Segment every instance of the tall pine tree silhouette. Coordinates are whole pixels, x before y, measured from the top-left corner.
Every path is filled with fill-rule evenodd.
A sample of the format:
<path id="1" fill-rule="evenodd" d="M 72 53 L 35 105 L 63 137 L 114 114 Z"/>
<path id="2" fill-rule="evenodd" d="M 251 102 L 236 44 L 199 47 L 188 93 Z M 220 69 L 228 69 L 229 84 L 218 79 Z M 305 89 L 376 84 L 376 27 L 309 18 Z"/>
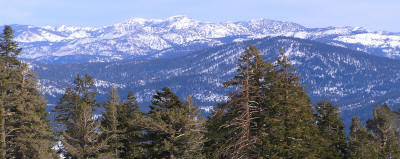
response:
<path id="1" fill-rule="evenodd" d="M 400 158 L 400 149 L 399 151 L 400 143 L 400 137 L 399 133 L 400 127 L 400 113 L 392 110 L 385 104 L 381 104 L 383 105 L 379 105 L 373 109 L 373 119 L 367 120 L 366 125 L 367 129 L 372 137 L 373 141 L 379 144 L 379 153 L 378 151 L 379 158 Z"/>
<path id="2" fill-rule="evenodd" d="M 263 125 L 265 125 L 264 130 L 263 144 L 264 146 L 262 154 L 271 158 L 318 158 L 321 151 L 321 139 L 319 132 L 313 119 L 313 111 L 311 101 L 304 90 L 304 86 L 300 84 L 300 77 L 294 73 L 295 69 L 291 64 L 282 47 L 280 50 L 280 57 L 276 58 L 275 71 L 269 78 L 271 81 L 269 84 L 268 90 L 263 106 L 265 114 Z"/>
<path id="3" fill-rule="evenodd" d="M 212 137 L 207 141 L 208 147 L 214 147 L 218 149 L 217 151 L 213 152 L 213 155 L 222 157 L 224 156 L 230 158 L 254 158 L 258 156 L 258 152 L 257 141 L 258 141 L 262 109 L 260 105 L 263 99 L 264 75 L 272 69 L 272 63 L 264 63 L 258 49 L 252 45 L 245 49 L 245 51 L 238 60 L 238 66 L 237 75 L 231 80 L 224 83 L 226 87 L 232 86 L 237 88 L 237 91 L 231 93 L 228 102 L 218 106 L 209 121 L 214 123 L 207 124 L 209 129 L 208 135 Z"/>
<path id="4" fill-rule="evenodd" d="M 146 137 L 148 145 L 146 146 L 148 150 L 146 158 L 167 158 L 171 159 L 178 158 L 203 158 L 202 154 L 203 136 L 203 124 L 201 119 L 197 119 L 197 117 L 200 112 L 196 106 L 194 106 L 192 101 L 190 98 L 186 103 L 181 101 L 175 94 L 171 92 L 169 88 L 165 87 L 161 91 L 157 91 L 153 98 L 151 108 L 147 115 L 145 122 Z"/>
<path id="5" fill-rule="evenodd" d="M 1 158 L 52 158 L 54 154 L 50 148 L 52 144 L 51 139 L 53 135 L 51 131 L 51 128 L 46 118 L 48 114 L 45 111 L 46 101 L 40 95 L 35 74 L 29 70 L 27 65 L 21 62 L 17 59 L 18 55 L 22 50 L 13 39 L 14 32 L 10 26 L 5 26 L 4 31 L 0 38 L 0 122 L 0 138 Z"/>
<path id="6" fill-rule="evenodd" d="M 101 140 L 101 124 L 99 118 L 95 116 L 95 107 L 99 106 L 95 99 L 96 92 L 93 88 L 94 84 L 93 78 L 86 74 L 83 79 L 79 74 L 74 81 L 75 89 L 67 88 L 64 94 L 53 111 L 55 115 L 55 120 L 61 130 L 59 133 L 61 142 L 65 148 L 65 155 L 75 158 L 89 158 L 96 157 L 97 153 L 106 148 L 107 144 L 107 139 Z"/>
<path id="7" fill-rule="evenodd" d="M 104 105 L 105 110 L 103 113 L 102 122 L 104 139 L 108 139 L 108 152 L 112 157 L 113 158 L 120 158 L 120 155 L 123 149 L 123 144 L 122 142 L 123 138 L 123 134 L 126 133 L 125 130 L 127 128 L 121 129 L 119 117 L 119 110 L 122 104 L 118 91 L 114 88 L 112 88 L 109 93 L 109 95 L 108 99 L 104 102 L 103 107 Z"/>
<path id="8" fill-rule="evenodd" d="M 323 153 L 321 153 L 321 158 L 345 158 L 347 155 L 347 149 L 348 151 L 346 140 L 344 123 L 343 123 L 339 112 L 338 107 L 329 102 L 325 99 L 315 105 L 316 112 L 314 114 L 318 129 L 320 133 L 324 140 L 322 145 L 323 147 Z"/>
<path id="9" fill-rule="evenodd" d="M 133 92 L 129 92 L 127 97 L 120 107 L 118 111 L 120 124 L 119 127 L 120 130 L 124 130 L 125 133 L 121 136 L 122 138 L 123 148 L 121 156 L 123 158 L 143 158 L 146 152 L 144 148 L 144 143 L 143 145 L 144 137 L 144 133 L 143 119 L 145 118 L 144 113 L 140 112 L 139 106 L 136 98 Z"/>

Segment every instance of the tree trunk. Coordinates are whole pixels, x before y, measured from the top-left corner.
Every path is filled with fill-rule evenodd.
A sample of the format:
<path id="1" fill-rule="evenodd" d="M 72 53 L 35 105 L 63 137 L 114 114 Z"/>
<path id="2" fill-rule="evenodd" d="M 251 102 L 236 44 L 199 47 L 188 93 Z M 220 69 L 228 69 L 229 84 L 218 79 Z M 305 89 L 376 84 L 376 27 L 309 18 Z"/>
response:
<path id="1" fill-rule="evenodd" d="M 1 127 L 0 126 L 1 140 L 1 148 L 0 146 L 1 152 L 1 158 L 5 159 L 6 157 L 6 136 L 5 119 L 5 111 L 3 102 L 4 100 L 4 94 L 2 94 L 2 98 L 3 97 L 1 102 L 0 109 L 0 119 L 1 117 L 0 121 Z"/>
<path id="2" fill-rule="evenodd" d="M 6 138 L 5 125 L 5 121 L 3 113 L 3 108 L 0 109 L 2 109 L 1 114 L 2 115 L 1 119 L 0 123 L 1 121 L 1 144 L 2 142 L 1 147 L 1 155 L 3 159 L 7 158 L 6 157 Z"/>
<path id="3" fill-rule="evenodd" d="M 119 152 L 119 151 L 116 147 L 115 150 L 115 157 L 118 158 L 120 157 Z"/>
<path id="4" fill-rule="evenodd" d="M 247 66 L 246 71 L 245 89 L 245 97 L 246 103 L 245 101 L 246 117 L 246 135 L 247 143 L 250 143 L 251 139 L 250 134 L 250 121 L 251 117 L 250 116 L 249 99 L 249 71 L 248 67 L 250 66 Z M 250 158 L 250 151 L 248 147 L 251 145 L 248 145 L 246 149 L 246 158 Z"/>

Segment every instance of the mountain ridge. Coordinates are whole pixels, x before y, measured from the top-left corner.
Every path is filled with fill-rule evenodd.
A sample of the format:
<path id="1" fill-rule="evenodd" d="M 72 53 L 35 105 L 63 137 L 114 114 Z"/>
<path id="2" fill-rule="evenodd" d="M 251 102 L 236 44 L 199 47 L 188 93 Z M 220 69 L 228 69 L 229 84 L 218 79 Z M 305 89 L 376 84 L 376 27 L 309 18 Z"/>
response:
<path id="1" fill-rule="evenodd" d="M 21 54 L 21 58 L 29 59 L 40 62 L 51 63 L 74 63 L 74 60 L 67 59 L 68 57 L 84 55 L 92 56 L 83 62 L 100 62 L 115 61 L 127 59 L 154 58 L 161 58 L 167 56 L 179 56 L 204 48 L 236 42 L 267 37 L 285 36 L 318 41 L 328 44 L 365 52 L 370 54 L 397 59 L 400 58 L 400 33 L 395 33 L 369 30 L 365 28 L 355 27 L 342 27 L 308 28 L 295 23 L 263 19 L 234 22 L 225 22 L 215 23 L 198 21 L 185 16 L 180 15 L 162 19 L 157 19 L 131 18 L 121 23 L 100 27 L 76 27 L 66 26 L 54 27 L 48 26 L 40 27 L 25 25 L 13 25 L 16 31 L 16 39 L 24 50 Z"/>
<path id="2" fill-rule="evenodd" d="M 306 91 L 314 102 L 326 98 L 339 105 L 346 122 L 350 122 L 351 116 L 357 115 L 365 119 L 370 117 L 373 106 L 377 103 L 387 103 L 394 108 L 398 108 L 400 103 L 400 92 L 396 88 L 400 88 L 400 64 L 398 60 L 372 55 L 362 52 L 304 39 L 284 37 L 267 37 L 265 38 L 227 44 L 208 48 L 185 55 L 171 58 L 164 58 L 120 61 L 114 62 L 71 64 L 31 64 L 33 70 L 38 73 L 43 92 L 51 105 L 55 103 L 64 89 L 70 85 L 76 74 L 90 73 L 96 80 L 96 84 L 99 94 L 99 99 L 104 99 L 110 88 L 117 87 L 123 97 L 130 91 L 134 91 L 139 101 L 146 109 L 155 91 L 167 85 L 182 98 L 188 95 L 193 96 L 197 104 L 208 109 L 217 103 L 224 102 L 227 98 L 226 94 L 233 89 L 222 87 L 222 83 L 230 79 L 235 75 L 237 59 L 249 43 L 256 45 L 259 49 L 265 60 L 272 61 L 279 55 L 279 47 L 284 46 L 286 54 L 291 60 L 293 65 L 298 69 L 297 73 L 302 77 L 302 84 L 307 85 Z"/>

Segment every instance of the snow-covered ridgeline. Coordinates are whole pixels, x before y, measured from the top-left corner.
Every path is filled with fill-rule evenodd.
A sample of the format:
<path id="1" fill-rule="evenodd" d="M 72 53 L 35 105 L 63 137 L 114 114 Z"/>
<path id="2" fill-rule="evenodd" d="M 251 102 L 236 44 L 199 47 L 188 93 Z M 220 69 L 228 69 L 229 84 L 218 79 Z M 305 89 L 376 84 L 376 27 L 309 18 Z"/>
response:
<path id="1" fill-rule="evenodd" d="M 174 16 L 164 19 L 154 19 L 132 18 L 122 23 L 101 27 L 76 27 L 63 25 L 58 27 L 48 26 L 41 27 L 25 25 L 15 25 L 13 26 L 16 31 L 16 41 L 20 42 L 24 50 L 20 57 L 31 59 L 40 57 L 55 56 L 63 56 L 80 54 L 97 55 L 115 57 L 115 55 L 125 55 L 146 56 L 152 53 L 163 50 L 176 47 L 183 47 L 191 45 L 203 45 L 212 46 L 251 39 L 262 38 L 268 36 L 284 36 L 323 41 L 335 45 L 355 44 L 359 44 L 369 48 L 375 48 L 382 49 L 383 56 L 393 57 L 400 56 L 400 34 L 377 31 L 372 31 L 365 28 L 355 27 L 338 27 L 316 28 L 307 28 L 295 23 L 260 19 L 242 22 L 225 22 L 217 23 L 203 22 L 189 18 L 185 16 Z M 159 57 L 162 52 L 160 52 L 152 57 Z"/>

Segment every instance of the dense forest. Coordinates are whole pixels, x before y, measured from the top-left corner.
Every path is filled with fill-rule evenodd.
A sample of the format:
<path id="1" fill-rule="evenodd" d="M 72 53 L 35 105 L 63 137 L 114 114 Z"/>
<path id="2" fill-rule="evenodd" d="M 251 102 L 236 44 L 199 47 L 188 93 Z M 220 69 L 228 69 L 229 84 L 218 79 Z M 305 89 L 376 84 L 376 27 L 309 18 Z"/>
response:
<path id="1" fill-rule="evenodd" d="M 295 69 L 285 55 L 285 51 L 281 47 L 281 55 L 274 61 L 264 61 L 255 46 L 249 45 L 238 60 L 238 68 L 235 78 L 225 82 L 224 86 L 234 88 L 235 92 L 230 92 L 228 101 L 215 106 L 211 115 L 207 117 L 200 116 L 200 109 L 194 104 L 194 100 L 189 96 L 185 99 L 181 99 L 166 87 L 154 93 L 148 112 L 141 111 L 133 92 L 126 97 L 121 98 L 116 88 L 110 89 L 106 102 L 100 103 L 96 100 L 96 91 L 93 78 L 89 75 L 77 75 L 72 86 L 66 90 L 50 114 L 45 111 L 46 101 L 41 95 L 36 75 L 29 70 L 29 66 L 17 59 L 18 55 L 22 50 L 13 39 L 13 29 L 6 25 L 0 39 L 0 158 L 38 158 L 42 159 L 63 157 L 76 159 L 97 158 L 170 158 L 246 158 L 271 159 L 284 158 L 400 158 L 400 144 L 399 127 L 400 113 L 392 110 L 385 104 L 378 104 L 373 111 L 373 119 L 363 122 L 357 117 L 353 117 L 351 126 L 347 136 L 337 105 L 330 103 L 328 98 L 313 104 L 304 90 L 305 86 L 300 83 L 300 77 L 294 73 Z M 97 114 L 102 109 L 101 115 Z"/>

